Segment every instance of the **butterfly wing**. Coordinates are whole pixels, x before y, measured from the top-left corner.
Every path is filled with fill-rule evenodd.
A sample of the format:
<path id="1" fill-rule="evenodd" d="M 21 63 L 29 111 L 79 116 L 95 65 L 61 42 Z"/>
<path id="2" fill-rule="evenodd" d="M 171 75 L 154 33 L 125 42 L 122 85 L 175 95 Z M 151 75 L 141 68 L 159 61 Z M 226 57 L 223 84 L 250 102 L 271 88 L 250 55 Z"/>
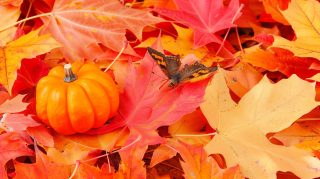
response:
<path id="1" fill-rule="evenodd" d="M 155 50 L 155 49 L 149 47 L 147 48 L 148 52 L 151 56 L 157 63 L 160 67 L 161 69 L 169 79 L 171 79 L 173 75 L 177 73 L 181 64 L 179 56 L 167 56 L 164 54 Z"/>
<path id="2" fill-rule="evenodd" d="M 217 67 L 207 67 L 204 65 L 198 62 L 193 63 L 195 64 L 190 65 L 186 64 L 183 69 L 179 72 L 180 76 L 180 82 L 188 80 L 202 76 L 210 73 L 217 70 Z"/>

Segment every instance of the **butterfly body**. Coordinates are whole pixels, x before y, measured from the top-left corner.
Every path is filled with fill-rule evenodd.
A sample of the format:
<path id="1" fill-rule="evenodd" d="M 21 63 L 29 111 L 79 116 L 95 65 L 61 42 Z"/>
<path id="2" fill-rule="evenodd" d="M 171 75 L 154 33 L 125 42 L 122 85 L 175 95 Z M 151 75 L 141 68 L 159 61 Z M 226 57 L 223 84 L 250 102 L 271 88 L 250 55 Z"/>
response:
<path id="1" fill-rule="evenodd" d="M 177 73 L 168 78 L 170 79 L 169 87 L 171 87 L 175 86 L 180 83 L 181 79 L 181 74 L 179 73 Z"/>
<path id="2" fill-rule="evenodd" d="M 147 49 L 152 58 L 157 62 L 161 69 L 164 73 L 169 79 L 170 81 L 169 86 L 171 87 L 175 86 L 180 83 L 200 76 L 205 75 L 218 69 L 216 68 L 218 67 L 207 67 L 204 65 L 198 62 L 198 61 L 192 64 L 185 64 L 183 68 L 181 68 L 181 63 L 179 55 L 176 55 L 168 56 L 149 47 Z"/>

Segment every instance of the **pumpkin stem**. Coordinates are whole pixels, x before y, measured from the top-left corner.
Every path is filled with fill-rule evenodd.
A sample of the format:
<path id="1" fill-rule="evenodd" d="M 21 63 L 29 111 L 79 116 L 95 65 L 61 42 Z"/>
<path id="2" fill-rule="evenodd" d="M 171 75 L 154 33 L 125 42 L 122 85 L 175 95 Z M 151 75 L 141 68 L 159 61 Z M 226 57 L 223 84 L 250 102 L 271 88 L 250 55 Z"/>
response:
<path id="1" fill-rule="evenodd" d="M 76 75 L 72 72 L 71 64 L 65 64 L 64 67 L 65 74 L 64 81 L 65 82 L 69 83 L 76 80 L 77 79 Z"/>

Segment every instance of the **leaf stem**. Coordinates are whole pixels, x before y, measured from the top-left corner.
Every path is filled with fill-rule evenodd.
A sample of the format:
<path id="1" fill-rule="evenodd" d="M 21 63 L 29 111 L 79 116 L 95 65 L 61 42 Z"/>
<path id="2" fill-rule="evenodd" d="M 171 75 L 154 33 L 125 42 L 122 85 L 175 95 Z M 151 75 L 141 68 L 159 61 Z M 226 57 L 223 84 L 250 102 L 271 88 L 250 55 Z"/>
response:
<path id="1" fill-rule="evenodd" d="M 118 54 L 115 58 L 104 71 L 104 72 L 108 71 L 111 67 L 121 55 L 126 47 L 127 47 L 128 43 L 129 42 L 125 41 L 123 46 L 119 53 Z"/>
<path id="2" fill-rule="evenodd" d="M 217 134 L 217 132 L 212 132 L 214 133 L 202 134 L 180 134 L 174 135 L 172 136 L 179 137 L 197 137 L 208 136 L 212 136 Z"/>
<path id="3" fill-rule="evenodd" d="M 51 12 L 49 13 L 45 13 L 29 17 L 21 20 L 14 23 L 12 23 L 0 28 L 0 32 L 1 32 L 9 28 L 24 22 L 34 19 L 41 17 L 43 17 L 53 15 L 53 13 Z"/>
<path id="4" fill-rule="evenodd" d="M 227 36 L 228 36 L 231 29 L 231 27 L 230 27 L 227 32 L 226 35 L 225 35 L 223 40 L 217 52 L 216 53 L 216 57 L 218 55 L 224 45 L 224 43 L 226 40 Z M 241 4 L 239 8 L 233 17 L 232 21 L 230 22 L 233 23 L 234 23 L 235 19 L 240 12 L 243 7 L 243 4 Z"/>
<path id="5" fill-rule="evenodd" d="M 99 158 L 107 156 L 111 154 L 125 150 L 136 143 L 136 142 L 140 141 L 142 137 L 141 136 L 140 134 L 137 138 L 138 139 L 136 139 L 128 145 L 123 147 L 124 148 L 117 149 L 119 150 L 114 150 L 111 152 L 107 152 L 107 153 L 93 158 L 86 160 L 82 161 L 84 162 L 88 162 L 96 159 L 100 159 Z"/>
<path id="6" fill-rule="evenodd" d="M 75 165 L 76 165 L 70 177 L 68 178 L 71 179 L 75 176 L 75 175 L 80 165 L 80 161 L 78 160 L 77 160 Z"/>

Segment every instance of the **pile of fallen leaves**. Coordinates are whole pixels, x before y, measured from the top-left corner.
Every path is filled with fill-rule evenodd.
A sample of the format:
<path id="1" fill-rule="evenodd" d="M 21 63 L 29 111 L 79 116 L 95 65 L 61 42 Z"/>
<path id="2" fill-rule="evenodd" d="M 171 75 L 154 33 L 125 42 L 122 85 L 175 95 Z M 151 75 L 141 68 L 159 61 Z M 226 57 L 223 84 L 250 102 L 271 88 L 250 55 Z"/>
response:
<path id="1" fill-rule="evenodd" d="M 124 1 L 113 0 L 0 0 L 0 115 L 0 178 L 170 178 L 311 178 L 320 177 L 320 111 L 319 107 L 320 93 L 320 12 L 320 3 L 315 0 L 133 0 Z M 84 133 L 65 136 L 38 122 L 35 110 L 35 89 L 38 82 L 53 67 L 76 61 L 91 62 L 113 76 L 120 90 L 120 107 L 117 114 L 103 126 Z M 168 87 L 168 78 L 147 51 L 147 46 L 167 55 L 179 55 L 182 63 L 190 60 L 219 69 L 203 78 L 187 79 L 173 87 Z"/>

